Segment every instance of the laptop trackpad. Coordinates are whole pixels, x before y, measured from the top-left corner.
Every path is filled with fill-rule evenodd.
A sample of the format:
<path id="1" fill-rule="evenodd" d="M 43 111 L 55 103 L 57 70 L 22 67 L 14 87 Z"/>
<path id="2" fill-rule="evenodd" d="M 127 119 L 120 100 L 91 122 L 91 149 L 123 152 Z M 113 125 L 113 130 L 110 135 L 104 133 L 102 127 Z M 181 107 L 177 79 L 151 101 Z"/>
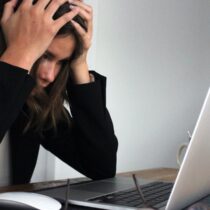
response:
<path id="1" fill-rule="evenodd" d="M 109 193 L 110 193 L 123 190 L 134 187 L 134 184 L 132 179 L 131 178 L 123 177 L 116 177 L 109 179 L 105 180 L 101 180 L 88 183 L 84 183 L 76 185 L 71 185 L 70 188 L 70 193 L 69 197 L 72 199 L 79 199 L 83 200 L 85 199 L 94 197 Z M 54 197 L 59 198 L 65 199 L 66 187 L 57 187 L 52 189 L 40 190 L 39 193 Z M 149 181 L 147 180 L 148 181 L 143 180 L 145 181 L 141 181 L 142 185 Z"/>
<path id="2" fill-rule="evenodd" d="M 118 182 L 100 181 L 96 181 L 98 182 L 94 182 L 83 185 L 74 186 L 70 189 L 74 190 L 87 191 L 91 192 L 108 193 L 117 191 L 126 189 L 134 186 L 130 183 L 126 182 L 120 183 L 122 182 Z"/>

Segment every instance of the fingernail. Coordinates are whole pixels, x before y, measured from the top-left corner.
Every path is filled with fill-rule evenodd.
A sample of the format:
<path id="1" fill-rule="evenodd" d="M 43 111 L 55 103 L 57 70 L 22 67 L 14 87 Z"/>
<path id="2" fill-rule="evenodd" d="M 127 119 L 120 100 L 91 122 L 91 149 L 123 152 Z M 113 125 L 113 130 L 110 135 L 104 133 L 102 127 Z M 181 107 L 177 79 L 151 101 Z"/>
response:
<path id="1" fill-rule="evenodd" d="M 74 11 L 78 12 L 79 10 L 80 9 L 76 6 L 72 5 L 70 5 L 70 9 L 73 11 Z"/>
<path id="2" fill-rule="evenodd" d="M 71 22 L 74 24 L 75 24 L 75 22 L 72 18 Z"/>
<path id="3" fill-rule="evenodd" d="M 76 7 L 74 5 L 70 5 L 70 8 L 73 9 Z"/>

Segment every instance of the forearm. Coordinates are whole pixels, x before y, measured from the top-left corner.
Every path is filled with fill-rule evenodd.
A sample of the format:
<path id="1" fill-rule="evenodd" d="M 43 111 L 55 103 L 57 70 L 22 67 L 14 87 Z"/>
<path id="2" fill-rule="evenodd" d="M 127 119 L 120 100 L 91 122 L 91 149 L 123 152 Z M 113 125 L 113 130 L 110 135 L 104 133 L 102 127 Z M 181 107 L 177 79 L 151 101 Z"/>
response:
<path id="1" fill-rule="evenodd" d="M 117 140 L 114 134 L 103 136 L 105 135 L 101 134 L 101 138 L 96 139 L 92 139 L 90 144 L 87 136 L 82 135 L 78 129 L 73 126 L 72 130 L 64 126 L 60 126 L 61 130 L 57 132 L 59 135 L 55 138 L 50 138 L 49 134 L 42 143 L 43 146 L 63 161 L 72 167 L 76 170 L 88 177 L 92 179 L 98 179 L 109 178 L 115 176 L 116 171 L 117 151 Z"/>
<path id="2" fill-rule="evenodd" d="M 15 50 L 15 48 L 11 49 L 7 49 L 0 58 L 0 61 L 2 61 L 11 65 L 16 66 L 18 67 L 26 70 L 29 71 L 31 70 L 32 66 L 35 61 L 32 56 L 30 56 L 28 52 L 21 51 L 19 50 Z"/>
<path id="3" fill-rule="evenodd" d="M 50 139 L 48 134 L 43 144 L 45 148 L 49 150 L 65 162 L 83 174 L 93 179 L 100 179 L 114 176 L 116 172 L 116 160 L 118 144 L 115 134 L 111 118 L 106 107 L 105 96 L 105 77 L 94 74 L 96 81 L 92 83 L 77 85 L 68 84 L 67 90 L 70 95 L 71 106 L 72 116 L 73 114 L 72 124 L 69 129 L 63 125 L 58 127 L 61 129 L 58 133 L 58 137 L 54 139 Z"/>
<path id="4" fill-rule="evenodd" d="M 0 141 L 1 141 L 5 133 L 10 127 L 11 125 L 14 121 L 23 105 L 34 85 L 34 82 L 32 78 L 27 74 L 27 71 L 12 65 L 2 62 L 0 62 Z"/>
<path id="5" fill-rule="evenodd" d="M 83 63 L 78 63 L 74 64 L 71 68 L 71 76 L 74 83 L 75 84 L 84 84 L 88 83 L 92 81 L 89 73 L 88 66 L 87 62 L 81 62 Z"/>
<path id="6" fill-rule="evenodd" d="M 78 146 L 78 153 L 81 155 L 80 160 L 80 165 L 81 165 L 83 169 L 82 173 L 89 177 L 93 179 L 100 179 L 109 178 L 115 176 L 116 172 L 117 156 L 117 150 L 118 146 L 117 139 L 114 133 L 110 133 L 104 136 L 104 133 L 101 133 L 96 140 L 92 138 L 90 145 L 89 143 L 85 138 L 81 139 L 80 143 Z"/>
<path id="7" fill-rule="evenodd" d="M 114 130 L 111 118 L 108 111 L 106 107 L 106 93 L 105 89 L 106 83 L 106 78 L 94 72 L 93 73 L 95 77 L 96 81 L 92 83 L 80 85 L 69 87 L 69 91 L 72 110 L 73 120 L 75 127 L 75 134 L 79 140 L 75 141 L 78 142 L 77 148 L 79 152 L 82 156 L 81 161 L 86 169 L 86 173 L 90 173 L 89 177 L 96 179 L 100 177 L 107 176 L 112 176 L 115 174 L 116 166 L 116 156 L 118 144 L 117 139 L 114 133 Z"/>
<path id="8" fill-rule="evenodd" d="M 67 91 L 70 99 L 71 105 L 71 110 L 75 124 L 80 128 L 83 133 L 89 135 L 90 131 L 88 130 L 93 129 L 99 132 L 104 131 L 108 128 L 107 123 L 110 124 L 110 119 L 107 118 L 108 114 L 108 112 L 106 108 L 106 92 L 105 88 L 106 84 L 106 78 L 94 72 L 91 72 L 94 74 L 95 78 L 95 82 L 85 84 L 75 85 L 69 80 L 67 87 Z M 95 131 L 93 134 L 97 135 Z"/>

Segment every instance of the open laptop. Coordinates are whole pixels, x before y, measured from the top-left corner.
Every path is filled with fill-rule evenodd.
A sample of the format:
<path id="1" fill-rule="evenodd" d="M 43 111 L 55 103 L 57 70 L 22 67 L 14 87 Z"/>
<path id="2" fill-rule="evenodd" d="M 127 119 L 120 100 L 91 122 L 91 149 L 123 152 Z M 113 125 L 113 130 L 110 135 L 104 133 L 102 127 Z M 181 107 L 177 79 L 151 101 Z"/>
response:
<path id="1" fill-rule="evenodd" d="M 196 124 L 192 137 L 181 166 L 177 177 L 174 184 L 168 183 L 156 183 L 143 180 L 139 180 L 143 193 L 150 196 L 148 199 L 145 195 L 145 199 L 152 204 L 152 206 L 158 209 L 175 210 L 182 209 L 210 194 L 210 89 L 209 89 Z M 141 197 L 137 197 L 137 193 L 132 178 L 116 177 L 115 178 L 78 184 L 70 186 L 69 203 L 77 205 L 92 207 L 103 209 L 117 210 L 142 209 L 148 209 Z M 65 186 L 51 189 L 38 191 L 41 193 L 57 198 L 65 199 L 65 193 L 66 191 Z M 116 200 L 115 195 L 123 197 L 123 192 L 133 192 L 132 199 L 141 200 L 140 204 L 130 205 L 132 202 L 128 200 L 125 202 L 120 201 L 116 202 L 108 202 L 111 201 Z M 155 191 L 148 193 L 147 189 L 153 189 L 154 184 L 158 190 L 158 194 L 164 190 L 161 189 L 166 189 L 167 193 L 165 201 L 161 200 L 159 202 L 152 202 L 159 199 L 154 196 Z M 165 184 L 168 186 L 164 188 Z"/>

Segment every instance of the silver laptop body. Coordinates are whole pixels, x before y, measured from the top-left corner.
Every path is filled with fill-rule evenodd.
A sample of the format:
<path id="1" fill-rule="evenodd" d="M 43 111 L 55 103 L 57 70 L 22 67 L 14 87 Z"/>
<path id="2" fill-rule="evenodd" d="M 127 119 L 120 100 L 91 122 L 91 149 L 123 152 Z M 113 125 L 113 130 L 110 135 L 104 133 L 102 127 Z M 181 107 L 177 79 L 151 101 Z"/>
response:
<path id="1" fill-rule="evenodd" d="M 172 191 L 165 207 L 160 209 L 173 210 L 179 210 L 210 194 L 210 89 L 209 89 L 198 119 L 189 145 L 188 147 L 177 177 L 174 184 Z M 120 177 L 115 177 L 115 178 L 74 185 L 70 187 L 69 203 L 77 205 L 113 210 L 130 210 L 139 209 L 134 207 L 115 205 L 91 201 L 88 200 L 97 197 L 135 187 L 132 178 Z M 39 191 L 40 193 L 59 198 L 65 199 L 65 187 Z M 150 182 L 148 181 L 139 179 L 139 183 L 142 185 Z M 145 210 L 149 208 L 141 208 Z"/>

